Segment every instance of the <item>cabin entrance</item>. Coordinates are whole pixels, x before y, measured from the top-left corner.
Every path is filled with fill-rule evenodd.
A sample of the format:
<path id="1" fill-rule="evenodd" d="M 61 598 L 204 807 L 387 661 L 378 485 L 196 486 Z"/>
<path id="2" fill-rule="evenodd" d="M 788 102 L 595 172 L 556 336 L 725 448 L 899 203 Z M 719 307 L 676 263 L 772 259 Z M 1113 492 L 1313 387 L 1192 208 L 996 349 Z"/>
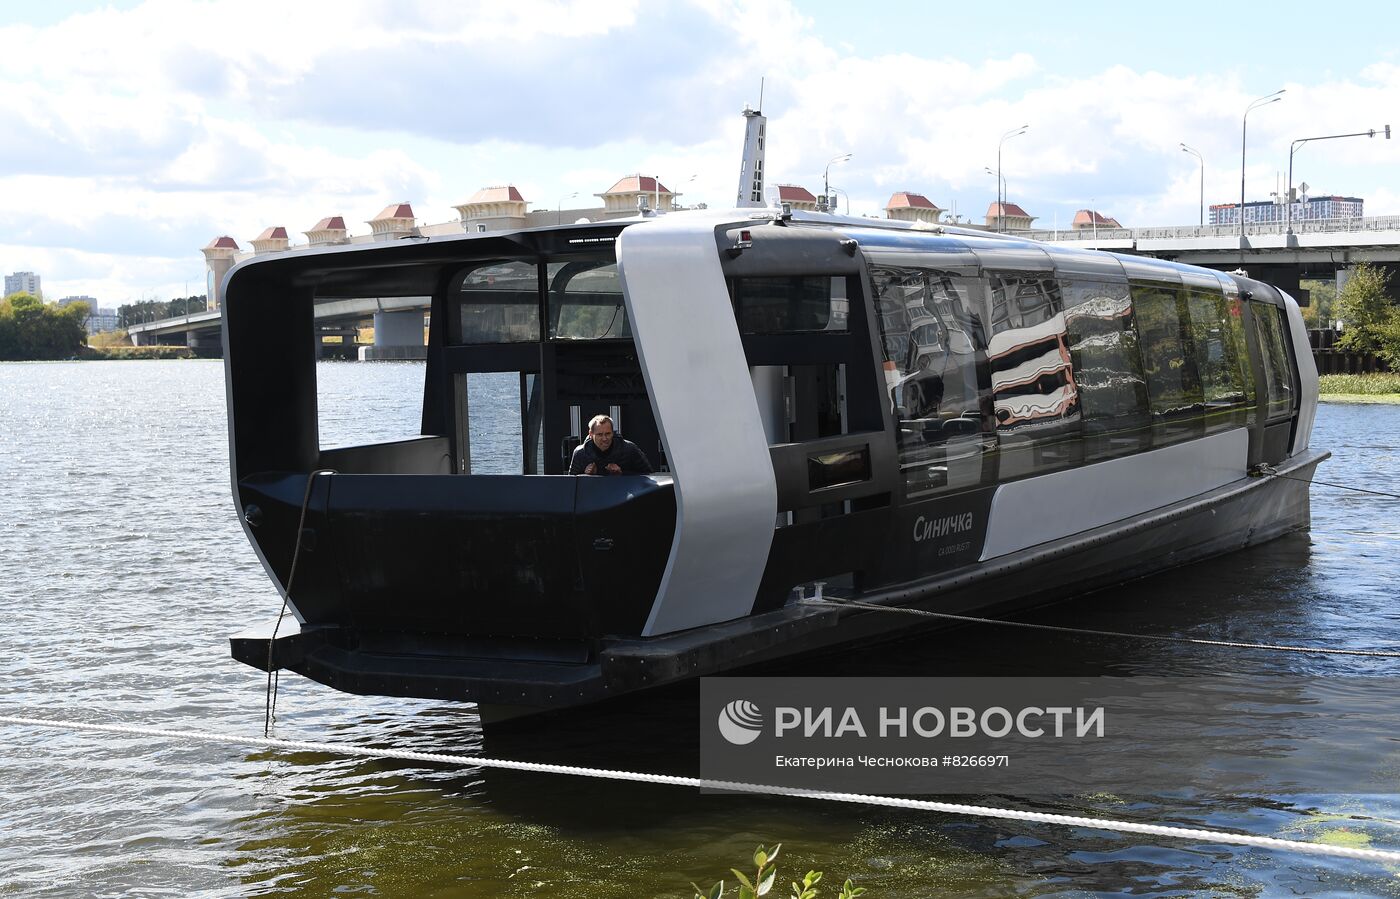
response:
<path id="1" fill-rule="evenodd" d="M 473 474 L 565 474 L 573 450 L 587 437 L 588 422 L 599 414 L 612 417 L 617 434 L 637 444 L 657 469 L 664 467 L 659 438 L 627 316 L 616 264 L 610 256 L 572 254 L 540 260 L 499 260 L 480 262 L 458 276 L 447 311 L 451 318 L 448 360 L 453 372 L 451 403 L 457 472 Z"/>

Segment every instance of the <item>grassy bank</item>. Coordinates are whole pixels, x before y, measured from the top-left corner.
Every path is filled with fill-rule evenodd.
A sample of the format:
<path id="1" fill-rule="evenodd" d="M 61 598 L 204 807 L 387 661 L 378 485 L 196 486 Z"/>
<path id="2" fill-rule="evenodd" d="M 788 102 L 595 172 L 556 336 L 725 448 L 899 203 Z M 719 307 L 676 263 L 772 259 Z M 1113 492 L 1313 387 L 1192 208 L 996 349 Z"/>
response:
<path id="1" fill-rule="evenodd" d="M 1320 399 L 1325 402 L 1383 403 L 1400 403 L 1400 374 L 1389 373 L 1354 375 L 1322 375 L 1319 380 Z"/>
<path id="2" fill-rule="evenodd" d="M 189 359 L 196 358 L 194 351 L 187 347 L 179 346 L 118 346 L 84 347 L 80 352 L 78 358 L 88 360 L 128 360 L 151 359 Z"/>

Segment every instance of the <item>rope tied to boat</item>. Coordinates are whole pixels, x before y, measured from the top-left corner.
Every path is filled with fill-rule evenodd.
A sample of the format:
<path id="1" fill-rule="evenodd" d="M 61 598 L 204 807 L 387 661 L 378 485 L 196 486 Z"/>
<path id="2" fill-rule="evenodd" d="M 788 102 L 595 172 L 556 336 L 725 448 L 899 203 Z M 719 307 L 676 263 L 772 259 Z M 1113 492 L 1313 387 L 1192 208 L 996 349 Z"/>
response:
<path id="1" fill-rule="evenodd" d="M 1077 827 L 1220 844 L 1245 846 L 1400 865 L 1400 850 L 1365 848 L 1161 824 L 881 795 L 819 790 L 632 771 L 359 746 L 229 734 L 0 715 L 0 723 L 60 730 L 92 732 L 222 744 L 243 745 L 345 756 L 400 760 L 432 764 L 565 775 L 591 778 L 837 802 L 983 818 Z"/>
<path id="2" fill-rule="evenodd" d="M 1345 649 L 1216 640 L 1157 634 L 1146 634 L 1064 626 L 964 615 L 829 597 L 805 597 L 803 603 L 914 615 L 964 623 L 997 625 L 1074 634 L 1132 639 L 1155 642 L 1161 642 L 1308 654 L 1357 656 L 1377 658 L 1400 658 L 1400 651 Z"/>
<path id="3" fill-rule="evenodd" d="M 1323 486 L 1393 499 L 1400 499 L 1400 494 L 1355 487 L 1354 486 L 1289 475 L 1281 473 L 1271 464 L 1261 462 L 1249 469 L 1247 473 L 1249 477 L 1265 477 L 1287 479 L 1309 484 Z"/>
<path id="4" fill-rule="evenodd" d="M 298 522 L 289 572 L 285 587 L 278 586 L 282 597 L 281 607 L 271 635 L 268 640 L 267 665 L 268 670 L 265 703 L 264 737 L 268 737 L 275 718 L 275 709 L 280 679 L 280 668 L 274 667 L 274 651 L 276 639 L 290 602 L 291 591 L 303 545 L 306 515 L 315 480 L 319 474 L 333 475 L 337 472 L 332 469 L 317 469 L 308 474 Z"/>

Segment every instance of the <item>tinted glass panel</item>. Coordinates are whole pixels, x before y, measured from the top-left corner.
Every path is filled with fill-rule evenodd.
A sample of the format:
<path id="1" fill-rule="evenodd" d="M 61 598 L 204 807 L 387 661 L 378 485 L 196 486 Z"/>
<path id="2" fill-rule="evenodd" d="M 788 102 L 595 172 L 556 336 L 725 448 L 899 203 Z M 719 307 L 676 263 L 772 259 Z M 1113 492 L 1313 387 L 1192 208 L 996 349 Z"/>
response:
<path id="1" fill-rule="evenodd" d="M 1229 303 L 1223 293 L 1192 287 L 1187 294 L 1196 366 L 1200 375 L 1205 406 L 1205 429 L 1207 433 L 1244 425 L 1246 410 L 1247 351 L 1238 338 L 1237 320 L 1239 316 L 1238 303 Z"/>
<path id="2" fill-rule="evenodd" d="M 776 334 L 847 330 L 849 308 L 844 277 L 811 275 L 805 276 L 749 277 L 731 279 L 729 283 L 740 332 L 746 334 Z"/>
<path id="3" fill-rule="evenodd" d="M 1000 480 L 1007 480 L 1077 465 L 1083 460 L 1080 438 L 1080 403 L 1067 343 L 1064 307 L 1059 284 L 1051 278 L 990 274 L 989 291 L 992 334 L 988 343 L 988 360 L 998 440 Z"/>
<path id="4" fill-rule="evenodd" d="M 571 340 L 587 340 L 611 338 L 630 338 L 631 334 L 616 262 L 591 260 L 587 261 L 557 262 L 547 264 L 549 335 L 552 339 Z"/>
<path id="5" fill-rule="evenodd" d="M 983 459 L 994 446 L 990 385 L 987 375 L 985 331 L 980 312 L 983 282 L 928 269 L 872 266 L 873 288 L 880 330 L 884 384 L 898 428 L 898 453 L 908 498 L 975 486 L 987 480 Z"/>
<path id="6" fill-rule="evenodd" d="M 1066 331 L 1081 410 L 1085 460 L 1090 461 L 1134 453 L 1151 447 L 1151 435 L 1147 386 L 1142 367 L 1139 344 L 1127 282 L 1113 283 L 1090 281 L 1065 281 L 1060 284 L 1065 305 Z"/>
<path id="7" fill-rule="evenodd" d="M 458 339 L 461 344 L 486 344 L 536 341 L 540 340 L 538 266 L 533 262 L 509 261 L 487 264 L 469 272 L 462 281 L 460 290 Z"/>
<path id="8" fill-rule="evenodd" d="M 1190 318 L 1186 307 L 1185 290 L 1178 285 L 1134 283 L 1131 288 L 1135 319 L 1139 332 L 1153 425 L 1154 445 L 1164 445 L 1199 436 L 1203 433 L 1203 393 L 1192 346 Z"/>
<path id="9" fill-rule="evenodd" d="M 1266 394 L 1267 416 L 1269 420 L 1288 416 L 1293 407 L 1291 366 L 1283 337 L 1284 329 L 1281 318 L 1283 311 L 1274 305 L 1252 301 L 1251 308 L 1263 359 Z"/>

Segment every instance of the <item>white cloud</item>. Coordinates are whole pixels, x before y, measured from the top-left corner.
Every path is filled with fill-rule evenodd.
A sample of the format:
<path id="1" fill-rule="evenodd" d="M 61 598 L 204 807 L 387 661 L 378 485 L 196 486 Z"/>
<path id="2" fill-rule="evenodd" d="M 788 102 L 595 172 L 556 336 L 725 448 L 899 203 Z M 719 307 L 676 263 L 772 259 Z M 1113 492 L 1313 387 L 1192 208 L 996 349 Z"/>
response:
<path id="1" fill-rule="evenodd" d="M 354 229 L 389 202 L 409 200 L 424 221 L 442 221 L 478 187 L 512 181 L 540 208 L 596 202 L 593 195 L 630 171 L 658 175 L 692 202 L 726 205 L 735 195 L 743 102 L 756 102 L 762 77 L 769 124 L 768 180 L 819 188 L 827 159 L 849 151 L 854 158 L 832 169 L 833 185 L 848 192 L 852 211 L 877 213 L 894 190 L 914 190 L 978 218 L 994 195 L 998 138 L 1024 122 L 1032 127 L 1004 145 L 1003 169 L 1011 196 L 1048 224 L 1090 204 L 1131 224 L 1191 223 L 1198 215 L 1200 169 L 1178 146 L 1184 140 L 1206 157 L 1206 203 L 1238 198 L 1240 115 L 1260 91 L 1228 66 L 1180 77 L 1154 70 L 1153 60 L 1126 61 L 1074 79 L 1048 71 L 1033 49 L 971 59 L 904 39 L 862 54 L 841 30 L 784 0 L 471 2 L 310 2 L 150 0 L 131 10 L 97 10 L 44 28 L 0 27 L 0 117 L 12 124 L 0 150 L 0 268 L 44 268 L 47 282 L 103 283 L 126 295 L 173 290 L 168 273 L 203 267 L 197 249 L 218 233 L 244 242 L 271 223 L 299 232 L 324 215 L 343 214 Z M 1353 72 L 1315 73 L 1299 64 L 1283 101 L 1251 114 L 1248 196 L 1267 196 L 1295 138 L 1380 127 L 1400 104 L 1400 65 L 1359 59 Z M 1295 178 L 1325 192 L 1366 196 L 1369 212 L 1391 212 L 1400 198 L 1393 175 L 1399 142 L 1374 138 L 1312 143 L 1297 154 Z M 110 264 L 110 278 L 89 278 L 100 264 Z"/>

